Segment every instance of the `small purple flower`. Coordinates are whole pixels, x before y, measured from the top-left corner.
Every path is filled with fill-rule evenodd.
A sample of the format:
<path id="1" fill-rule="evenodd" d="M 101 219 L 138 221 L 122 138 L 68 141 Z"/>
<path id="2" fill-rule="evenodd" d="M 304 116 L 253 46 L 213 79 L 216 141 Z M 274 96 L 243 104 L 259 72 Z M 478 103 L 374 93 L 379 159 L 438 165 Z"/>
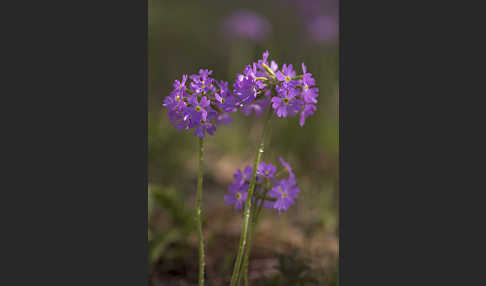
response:
<path id="1" fill-rule="evenodd" d="M 248 192 L 237 189 L 231 188 L 228 189 L 229 193 L 224 195 L 224 199 L 226 204 L 234 205 L 234 209 L 238 211 L 242 209 L 245 202 L 247 198 L 247 193 Z"/>
<path id="2" fill-rule="evenodd" d="M 205 121 L 201 121 L 200 124 L 197 125 L 195 129 L 195 135 L 201 138 L 202 138 L 205 136 L 205 132 L 206 132 L 211 135 L 213 135 L 216 130 L 216 126 L 213 124 L 209 122 Z"/>
<path id="3" fill-rule="evenodd" d="M 189 116 L 187 115 L 184 116 L 179 113 L 173 116 L 171 116 L 171 112 L 169 112 L 169 117 L 171 120 L 175 117 L 176 118 L 173 122 L 176 129 L 180 131 L 185 130 L 183 129 L 188 129 L 189 123 L 190 123 Z"/>
<path id="4" fill-rule="evenodd" d="M 246 166 L 244 170 L 244 172 L 242 172 L 238 169 L 236 173 L 234 175 L 234 182 L 232 183 L 232 187 L 234 188 L 241 189 L 239 188 L 248 189 L 248 185 L 251 178 L 252 171 L 252 167 L 248 166 Z"/>
<path id="5" fill-rule="evenodd" d="M 316 106 L 312 104 L 305 104 L 303 109 L 300 115 L 299 123 L 301 127 L 304 126 L 307 117 L 308 117 L 313 114 L 316 109 Z"/>
<path id="6" fill-rule="evenodd" d="M 311 73 L 307 73 L 307 69 L 304 63 L 302 63 L 303 77 L 302 81 L 303 85 L 309 86 L 313 86 L 315 83 L 315 82 L 314 78 L 313 78 Z"/>
<path id="7" fill-rule="evenodd" d="M 299 94 L 299 91 L 293 88 L 285 89 L 287 88 L 281 88 L 277 87 L 277 92 L 279 96 L 272 98 L 272 106 L 275 112 L 278 117 L 287 117 L 287 115 L 294 116 L 298 113 L 300 109 L 303 102 L 295 97 Z"/>
<path id="8" fill-rule="evenodd" d="M 165 97 L 164 100 L 163 106 L 172 111 L 176 109 L 178 105 L 178 100 L 181 98 L 176 99 L 176 96 L 173 96 L 176 94 L 172 94 L 170 95 Z"/>
<path id="9" fill-rule="evenodd" d="M 205 94 L 207 93 L 215 90 L 215 88 L 213 84 L 214 83 L 214 79 L 213 79 L 208 76 L 212 74 L 212 71 L 208 70 L 200 69 L 199 74 L 197 75 L 191 75 L 190 77 L 192 81 L 190 85 L 192 91 L 197 94 Z"/>
<path id="10" fill-rule="evenodd" d="M 272 179 L 274 178 L 275 174 L 277 169 L 275 165 L 271 164 L 267 164 L 262 162 L 263 163 L 260 163 L 258 168 L 257 170 L 257 174 L 265 178 Z"/>
<path id="11" fill-rule="evenodd" d="M 280 215 L 282 210 L 286 211 L 291 205 L 295 203 L 295 199 L 298 197 L 299 189 L 296 185 L 296 181 L 295 178 L 290 178 L 288 179 L 283 179 L 275 183 L 274 187 L 269 191 L 268 195 L 273 198 L 277 199 L 273 205 L 273 209 L 274 208 L 278 210 Z"/>
<path id="12" fill-rule="evenodd" d="M 210 101 L 206 98 L 208 97 L 204 96 L 198 101 L 197 97 L 193 95 L 193 96 L 189 98 L 189 103 L 192 104 L 192 107 L 188 108 L 189 112 L 190 112 L 193 119 L 197 121 L 206 121 L 208 112 L 209 109 L 210 111 Z"/>
<path id="13" fill-rule="evenodd" d="M 292 63 L 287 66 L 285 63 L 282 67 L 282 71 L 278 70 L 276 74 L 277 79 L 282 82 L 284 86 L 296 87 L 297 82 L 292 79 L 296 76 L 296 72 L 293 69 Z"/>
<path id="14" fill-rule="evenodd" d="M 309 104 L 313 104 L 317 103 L 318 92 L 318 88 L 310 88 L 306 85 L 304 85 L 303 90 L 301 96 L 303 98 L 304 102 Z"/>
<path id="15" fill-rule="evenodd" d="M 242 207 L 247 198 L 247 193 L 252 172 L 252 168 L 250 166 L 246 166 L 243 172 L 239 169 L 237 171 L 233 176 L 234 180 L 230 187 L 228 189 L 229 194 L 224 195 L 226 205 L 227 204 L 235 204 L 235 210 L 241 210 Z"/>
<path id="16" fill-rule="evenodd" d="M 182 91 L 185 91 L 186 87 L 186 83 L 188 76 L 184 74 L 181 81 L 177 80 L 175 80 L 173 85 L 174 91 L 174 92 L 178 93 Z"/>
<path id="17" fill-rule="evenodd" d="M 170 110 L 174 110 L 178 109 L 181 110 L 186 106 L 185 101 L 189 95 L 185 90 L 186 90 L 186 86 L 187 75 L 183 75 L 182 81 L 176 80 L 175 80 L 173 85 L 174 89 L 164 100 L 164 102 L 163 106 Z"/>

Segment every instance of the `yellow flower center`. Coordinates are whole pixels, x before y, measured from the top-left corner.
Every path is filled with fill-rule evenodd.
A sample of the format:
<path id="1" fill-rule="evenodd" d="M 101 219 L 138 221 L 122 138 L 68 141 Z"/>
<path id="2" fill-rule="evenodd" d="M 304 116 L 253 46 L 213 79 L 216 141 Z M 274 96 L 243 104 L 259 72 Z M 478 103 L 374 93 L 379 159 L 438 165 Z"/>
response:
<path id="1" fill-rule="evenodd" d="M 198 113 L 199 112 L 201 111 L 201 107 L 199 105 L 195 107 L 195 109 Z"/>
<path id="2" fill-rule="evenodd" d="M 238 191 L 238 193 L 236 193 L 236 197 L 237 199 L 241 199 L 241 195 Z"/>
<path id="3" fill-rule="evenodd" d="M 288 76 L 286 76 L 285 79 L 286 82 L 288 82 L 292 79 Z"/>
<path id="4" fill-rule="evenodd" d="M 205 85 L 201 85 L 201 88 L 204 89 L 207 87 Z"/>
<path id="5" fill-rule="evenodd" d="M 307 92 L 309 88 L 307 87 L 309 86 L 305 85 L 304 90 Z"/>
<path id="6" fill-rule="evenodd" d="M 286 198 L 287 197 L 287 193 L 282 193 L 281 196 L 282 198 Z"/>
<path id="7" fill-rule="evenodd" d="M 289 99 L 288 98 L 284 98 L 283 100 L 284 104 L 288 104 L 289 103 Z"/>
<path id="8" fill-rule="evenodd" d="M 263 172 L 265 173 L 263 174 L 268 175 L 269 173 L 269 171 L 267 170 Z"/>
<path id="9" fill-rule="evenodd" d="M 180 99 L 180 96 L 178 94 L 176 97 L 176 98 L 177 103 Z"/>

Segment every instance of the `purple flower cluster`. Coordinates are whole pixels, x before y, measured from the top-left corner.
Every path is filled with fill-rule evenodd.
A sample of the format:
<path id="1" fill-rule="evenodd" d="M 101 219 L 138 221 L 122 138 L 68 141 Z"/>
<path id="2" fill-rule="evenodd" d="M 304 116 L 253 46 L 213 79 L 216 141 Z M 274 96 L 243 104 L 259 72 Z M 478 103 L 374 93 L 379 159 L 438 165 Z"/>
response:
<path id="1" fill-rule="evenodd" d="M 295 116 L 300 113 L 300 126 L 304 125 L 307 117 L 315 113 L 318 94 L 318 88 L 314 87 L 315 81 L 311 73 L 307 72 L 306 66 L 302 62 L 302 74 L 298 75 L 291 65 L 284 64 L 280 70 L 276 61 L 268 62 L 269 54 L 267 50 L 261 59 L 247 66 L 242 74 L 238 73 L 231 92 L 226 81 L 217 81 L 210 77 L 212 71 L 200 69 L 199 74 L 188 76 L 184 74 L 181 81 L 175 80 L 172 91 L 164 100 L 163 106 L 168 109 L 168 117 L 178 130 L 187 130 L 194 129 L 196 136 L 203 138 L 207 134 L 213 135 L 216 129 L 216 125 L 229 125 L 233 120 L 228 114 L 239 110 L 247 116 L 253 113 L 257 116 L 262 115 L 269 106 L 273 107 L 273 112 L 279 117 Z"/>
<path id="2" fill-rule="evenodd" d="M 282 210 L 285 211 L 294 203 L 299 193 L 299 189 L 296 185 L 297 181 L 290 165 L 280 157 L 280 162 L 284 169 L 279 172 L 274 164 L 260 163 L 257 170 L 256 181 L 256 186 L 253 198 L 259 205 L 263 200 L 263 207 L 277 209 L 280 215 Z M 247 199 L 248 190 L 252 172 L 252 167 L 246 166 L 243 172 L 238 169 L 234 176 L 234 180 L 232 184 L 228 189 L 228 193 L 224 197 L 226 204 L 234 205 L 234 210 L 241 210 Z M 288 174 L 288 178 L 280 178 L 283 174 Z"/>
<path id="3" fill-rule="evenodd" d="M 278 64 L 274 61 L 268 62 L 269 53 L 266 51 L 261 59 L 247 66 L 242 74 L 238 74 L 234 86 L 233 94 L 238 107 L 240 107 L 243 113 L 247 115 L 254 111 L 257 116 L 261 115 L 268 104 L 272 106 L 274 113 L 279 117 L 295 116 L 300 113 L 300 118 L 299 122 L 300 126 L 304 125 L 307 117 L 313 114 L 316 108 L 318 93 L 318 88 L 314 87 L 315 81 L 311 73 L 308 73 L 306 66 L 302 62 L 302 74 L 298 75 L 291 64 L 285 64 L 279 69 Z"/>
<path id="4" fill-rule="evenodd" d="M 217 81 L 210 77 L 212 71 L 200 69 L 199 74 L 190 75 L 192 76 L 183 75 L 182 80 L 175 80 L 172 91 L 164 100 L 163 106 L 168 109 L 168 115 L 170 120 L 178 130 L 185 130 L 194 129 L 195 135 L 202 138 L 207 134 L 213 135 L 216 129 L 216 125 L 224 124 L 229 125 L 232 120 L 228 113 L 238 110 L 234 107 L 234 103 L 231 92 L 228 88 L 228 83 L 223 81 Z"/>

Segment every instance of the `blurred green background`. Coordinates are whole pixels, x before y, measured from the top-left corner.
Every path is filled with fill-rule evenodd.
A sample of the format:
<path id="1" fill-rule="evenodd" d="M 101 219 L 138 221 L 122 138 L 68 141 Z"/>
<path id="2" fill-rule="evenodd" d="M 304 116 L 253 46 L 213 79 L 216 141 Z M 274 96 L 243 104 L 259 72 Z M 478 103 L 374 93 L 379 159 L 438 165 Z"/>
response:
<path id="1" fill-rule="evenodd" d="M 266 211 L 256 234 L 250 265 L 250 285 L 337 285 L 339 144 L 338 139 L 338 2 L 309 0 L 227 1 L 173 1 L 149 0 L 148 62 L 149 68 L 149 119 L 149 278 L 151 285 L 196 285 L 197 269 L 197 246 L 192 214 L 196 189 L 197 154 L 197 139 L 192 131 L 179 132 L 171 125 L 161 101 L 171 92 L 173 80 L 181 78 L 182 74 L 195 74 L 202 68 L 213 70 L 213 78 L 233 83 L 236 73 L 242 72 L 245 66 L 258 59 L 265 50 L 269 50 L 271 58 L 280 65 L 292 63 L 299 73 L 302 61 L 314 76 L 319 92 L 317 111 L 307 121 L 304 127 L 298 126 L 298 117 L 283 119 L 273 118 L 269 139 L 266 144 L 263 161 L 278 165 L 278 157 L 282 156 L 294 169 L 301 192 L 296 204 L 280 216 L 274 211 Z M 223 197 L 232 180 L 232 173 L 253 161 L 262 127 L 262 118 L 232 113 L 233 123 L 229 126 L 219 126 L 214 136 L 208 136 L 205 142 L 203 209 L 207 262 L 207 285 L 227 285 L 239 237 L 241 222 L 240 214 L 224 203 Z"/>

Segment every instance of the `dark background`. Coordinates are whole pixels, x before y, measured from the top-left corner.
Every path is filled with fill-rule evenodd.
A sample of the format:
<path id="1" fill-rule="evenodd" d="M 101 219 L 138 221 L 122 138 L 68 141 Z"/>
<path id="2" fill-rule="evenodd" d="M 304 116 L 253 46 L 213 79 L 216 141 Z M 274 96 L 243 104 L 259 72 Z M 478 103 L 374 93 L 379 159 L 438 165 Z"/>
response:
<path id="1" fill-rule="evenodd" d="M 197 270 L 197 245 L 191 217 L 194 204 L 197 163 L 197 140 L 192 131 L 179 132 L 171 124 L 161 103 L 171 90 L 173 81 L 185 74 L 197 73 L 201 67 L 213 70 L 213 77 L 233 83 L 236 73 L 242 72 L 245 66 L 260 58 L 265 49 L 270 51 L 270 58 L 280 64 L 292 64 L 299 72 L 303 61 L 316 80 L 320 95 L 316 113 L 308 119 L 304 127 L 298 126 L 298 117 L 273 120 L 263 160 L 277 165 L 279 155 L 291 163 L 297 176 L 301 193 L 295 205 L 280 217 L 276 212 L 266 211 L 255 240 L 250 269 L 251 285 L 295 285 L 299 279 L 315 280 L 318 285 L 333 285 L 337 284 L 338 242 L 339 117 L 338 112 L 338 1 L 245 1 L 244 6 L 235 1 L 166 1 L 150 0 L 149 4 L 148 51 L 149 104 L 148 109 L 149 138 L 148 147 L 149 187 L 149 277 L 152 285 L 195 285 Z M 206 138 L 204 190 L 203 197 L 204 232 L 207 248 L 207 285 L 223 285 L 229 278 L 240 232 L 241 218 L 230 206 L 224 204 L 223 197 L 232 180 L 232 173 L 253 161 L 263 118 L 234 114 L 232 125 L 218 127 L 216 134 Z"/>

